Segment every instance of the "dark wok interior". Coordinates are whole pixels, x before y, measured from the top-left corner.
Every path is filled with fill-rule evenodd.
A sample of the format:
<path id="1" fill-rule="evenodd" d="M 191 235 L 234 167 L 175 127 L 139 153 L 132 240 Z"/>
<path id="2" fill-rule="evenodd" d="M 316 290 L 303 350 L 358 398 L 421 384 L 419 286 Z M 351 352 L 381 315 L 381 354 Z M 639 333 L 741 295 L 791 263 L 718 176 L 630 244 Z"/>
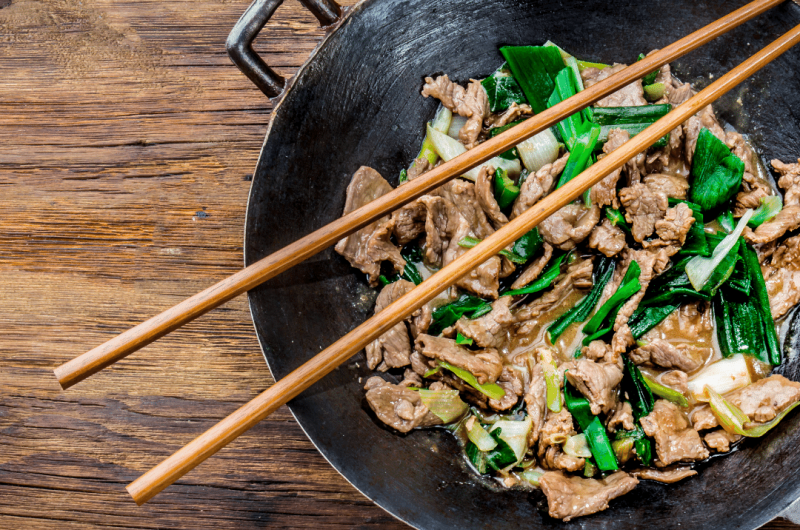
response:
<path id="1" fill-rule="evenodd" d="M 416 156 L 424 133 L 422 124 L 433 116 L 437 103 L 419 96 L 423 76 L 443 72 L 462 82 L 488 75 L 502 62 L 496 48 L 501 45 L 540 44 L 549 39 L 586 61 L 631 63 L 638 54 L 666 45 L 739 7 L 745 2 L 662 0 L 610 3 L 595 1 L 556 4 L 531 1 L 442 0 L 438 2 L 369 0 L 357 6 L 304 69 L 276 112 L 253 179 L 246 226 L 245 256 L 247 265 L 340 217 L 351 175 L 361 165 L 370 165 L 395 185 L 398 173 Z M 612 502 L 610 510 L 566 523 L 547 517 L 542 494 L 502 489 L 475 475 L 463 462 L 454 438 L 442 430 L 416 431 L 402 437 L 380 425 L 366 405 L 362 385 L 369 373 L 362 352 L 294 400 L 289 407 L 320 452 L 357 488 L 394 515 L 419 528 L 512 528 L 567 527 L 584 529 L 657 527 L 753 529 L 769 521 L 800 495 L 799 415 L 793 414 L 762 439 L 744 442 L 738 452 L 700 466 L 700 476 L 671 486 L 643 481 L 633 492 Z M 341 256 L 330 249 L 250 292 L 251 310 L 261 345 L 274 377 L 281 378 L 371 315 L 376 294 Z M 793 49 L 714 104 L 719 116 L 750 137 L 763 159 L 796 160 L 800 151 L 800 49 Z M 789 1 L 672 64 L 674 75 L 701 88 L 737 64 L 800 22 L 800 8 Z M 777 371 L 794 380 L 800 379 L 800 338 L 791 329 L 786 342 L 787 359 Z"/>

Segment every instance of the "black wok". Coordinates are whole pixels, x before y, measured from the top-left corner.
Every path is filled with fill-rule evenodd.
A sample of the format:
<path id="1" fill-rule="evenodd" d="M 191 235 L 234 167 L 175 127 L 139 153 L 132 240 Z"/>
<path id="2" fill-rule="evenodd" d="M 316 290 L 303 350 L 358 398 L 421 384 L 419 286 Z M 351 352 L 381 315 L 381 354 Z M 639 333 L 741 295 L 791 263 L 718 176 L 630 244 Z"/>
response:
<path id="1" fill-rule="evenodd" d="M 289 86 L 275 110 L 252 183 L 245 233 L 245 260 L 248 265 L 341 215 L 350 175 L 361 165 L 370 165 L 395 184 L 399 170 L 409 164 L 419 150 L 426 120 L 430 119 L 438 102 L 419 96 L 423 76 L 443 72 L 460 81 L 488 75 L 502 62 L 496 48 L 501 45 L 541 44 L 548 38 L 582 59 L 600 62 L 633 62 L 639 54 L 667 44 L 737 8 L 745 2 L 682 0 L 551 2 L 512 0 L 365 0 L 338 21 L 338 6 L 323 0 L 304 1 L 325 25 L 336 22 L 335 28 Z M 382 427 L 365 404 L 362 381 L 370 375 L 362 352 L 288 405 L 315 446 L 357 489 L 398 518 L 418 528 L 611 528 L 754 529 L 776 517 L 800 496 L 799 415 L 793 414 L 761 440 L 746 440 L 739 451 L 699 466 L 699 476 L 671 486 L 645 482 L 601 513 L 566 524 L 547 517 L 542 493 L 503 489 L 467 470 L 453 436 L 442 430 L 417 431 L 403 437 Z M 260 343 L 275 379 L 284 376 L 371 315 L 376 292 L 330 249 L 250 292 L 251 311 Z M 794 48 L 714 105 L 722 119 L 751 136 L 762 158 L 792 161 L 800 153 L 800 51 Z M 672 64 L 674 74 L 701 87 L 800 22 L 800 6 L 786 3 Z M 259 0 L 247 11 L 228 41 L 233 60 L 270 96 L 280 95 L 283 84 L 249 48 L 249 44 L 281 0 Z M 786 360 L 778 370 L 791 379 L 800 380 L 799 340 L 789 332 Z"/>

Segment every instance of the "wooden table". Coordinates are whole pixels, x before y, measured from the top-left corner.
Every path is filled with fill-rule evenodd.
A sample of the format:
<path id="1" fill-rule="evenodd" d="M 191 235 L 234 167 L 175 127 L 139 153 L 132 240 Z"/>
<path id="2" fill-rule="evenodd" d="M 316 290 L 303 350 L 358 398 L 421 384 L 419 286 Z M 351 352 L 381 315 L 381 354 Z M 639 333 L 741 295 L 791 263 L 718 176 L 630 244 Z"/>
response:
<path id="1" fill-rule="evenodd" d="M 109 526 L 120 528 L 405 528 L 351 487 L 312 447 L 285 407 L 145 506 L 136 508 L 123 486 L 272 383 L 256 341 L 245 298 L 234 301 L 64 393 L 53 378 L 52 368 L 242 267 L 242 233 L 249 182 L 269 120 L 270 102 L 229 62 L 224 46 L 226 35 L 246 6 L 246 1 L 182 2 L 174 0 L 0 0 L 0 529 L 55 529 Z M 262 34 L 256 47 L 279 72 L 291 75 L 323 37 L 314 19 L 294 0 L 288 0 Z M 764 528 L 800 528 L 777 520 Z"/>

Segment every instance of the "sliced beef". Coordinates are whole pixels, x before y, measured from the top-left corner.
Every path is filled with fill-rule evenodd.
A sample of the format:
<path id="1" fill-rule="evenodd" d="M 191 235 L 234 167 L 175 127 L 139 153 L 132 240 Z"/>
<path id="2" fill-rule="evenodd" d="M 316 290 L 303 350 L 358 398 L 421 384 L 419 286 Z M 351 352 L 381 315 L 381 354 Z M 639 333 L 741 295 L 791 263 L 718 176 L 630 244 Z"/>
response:
<path id="1" fill-rule="evenodd" d="M 543 254 L 527 266 L 520 275 L 513 283 L 511 287 L 513 289 L 518 289 L 523 287 L 534 281 L 540 275 L 551 259 L 553 251 L 553 247 L 549 244 L 545 242 L 543 245 Z"/>
<path id="2" fill-rule="evenodd" d="M 671 370 L 664 373 L 660 378 L 660 383 L 675 390 L 685 395 L 688 395 L 688 377 L 686 373 L 680 370 Z"/>
<path id="3" fill-rule="evenodd" d="M 767 422 L 773 419 L 781 412 L 796 402 L 800 399 L 800 383 L 791 381 L 779 374 L 773 374 L 732 393 L 728 398 L 730 402 L 739 407 L 752 421 L 760 423 Z"/>
<path id="4" fill-rule="evenodd" d="M 421 388 L 423 385 L 422 377 L 413 370 L 408 368 L 404 370 L 403 381 L 401 381 L 400 386 L 407 387 L 412 387 Z"/>
<path id="5" fill-rule="evenodd" d="M 773 319 L 778 319 L 784 315 L 800 301 L 800 271 L 792 270 L 785 268 L 775 268 L 762 266 L 762 273 L 764 277 L 768 293 L 772 315 Z"/>
<path id="6" fill-rule="evenodd" d="M 585 459 L 565 454 L 560 446 L 551 446 L 546 449 L 544 454 L 540 459 L 540 463 L 543 468 L 550 470 L 561 470 L 571 472 L 576 472 L 582 470 L 585 466 Z"/>
<path id="7" fill-rule="evenodd" d="M 671 256 L 677 253 L 685 242 L 687 234 L 695 222 L 691 208 L 686 203 L 678 203 L 676 206 L 668 208 L 663 219 L 656 221 L 655 228 L 657 239 L 648 241 L 642 243 L 645 248 L 664 248 L 668 255 Z"/>
<path id="8" fill-rule="evenodd" d="M 794 271 L 800 270 L 800 235 L 796 235 L 785 239 L 781 244 L 776 247 L 772 256 L 771 263 L 773 267 L 784 268 Z"/>
<path id="9" fill-rule="evenodd" d="M 594 228 L 589 238 L 588 246 L 595 249 L 608 257 L 612 257 L 616 255 L 625 248 L 626 241 L 624 232 L 618 227 L 614 225 L 607 219 L 603 219 L 601 223 Z"/>
<path id="10" fill-rule="evenodd" d="M 491 409 L 498 411 L 505 411 L 510 409 L 517 404 L 524 391 L 523 382 L 518 372 L 512 368 L 504 367 L 502 372 L 496 383 L 505 391 L 505 395 L 500 400 L 490 399 L 488 404 Z"/>
<path id="11" fill-rule="evenodd" d="M 755 173 L 753 152 L 739 132 L 730 131 L 726 133 L 724 141 L 731 151 L 743 161 L 745 165 L 745 172 L 753 174 Z"/>
<path id="12" fill-rule="evenodd" d="M 470 319 L 463 317 L 456 322 L 455 327 L 462 335 L 473 340 L 476 345 L 483 348 L 490 347 L 499 348 L 508 341 L 508 329 L 516 320 L 511 313 L 510 308 L 513 298 L 507 295 L 499 298 L 492 303 L 492 310 L 488 313 L 475 319 Z"/>
<path id="13" fill-rule="evenodd" d="M 563 250 L 570 250 L 587 238 L 600 219 L 601 210 L 598 205 L 594 204 L 590 208 L 586 208 L 581 204 L 572 203 L 562 208 L 540 223 L 539 230 L 544 240 L 556 248 Z"/>
<path id="14" fill-rule="evenodd" d="M 540 433 L 545 422 L 545 417 L 547 413 L 546 400 L 546 384 L 541 364 L 535 364 L 531 369 L 531 376 L 524 398 L 527 412 L 532 422 L 532 427 L 527 444 L 532 447 L 538 442 Z"/>
<path id="15" fill-rule="evenodd" d="M 720 125 L 714 113 L 712 106 L 708 105 L 684 123 L 683 127 L 685 136 L 684 147 L 684 151 L 685 157 L 689 165 L 691 165 L 698 138 L 701 130 L 706 128 L 723 142 L 726 140 L 726 134 Z"/>
<path id="16" fill-rule="evenodd" d="M 388 368 L 393 368 L 406 366 L 410 364 L 411 344 L 405 322 L 400 322 L 366 346 L 366 351 L 369 369 L 375 369 L 383 360 Z M 375 315 L 393 302 L 413 289 L 414 283 L 403 280 L 399 280 L 384 287 L 376 299 Z"/>
<path id="17" fill-rule="evenodd" d="M 494 168 L 487 166 L 482 166 L 480 170 L 475 184 L 475 188 L 478 202 L 483 210 L 491 221 L 492 225 L 497 229 L 508 223 L 508 219 L 501 210 L 494 196 L 492 181 L 494 177 Z"/>
<path id="18" fill-rule="evenodd" d="M 468 223 L 477 238 L 483 239 L 492 234 L 494 230 L 482 208 L 476 192 L 475 185 L 471 182 L 460 178 L 456 178 L 449 181 L 430 193 L 433 196 L 440 196 L 453 204 L 461 215 Z"/>
<path id="19" fill-rule="evenodd" d="M 605 177 L 591 188 L 590 195 L 591 202 L 600 206 L 611 206 L 614 208 L 619 208 L 619 202 L 617 196 L 617 185 L 621 172 L 621 168 L 614 171 Z M 608 135 L 608 139 L 603 147 L 603 153 L 607 154 L 612 152 L 629 140 L 630 136 L 626 130 L 620 129 L 611 129 Z"/>
<path id="20" fill-rule="evenodd" d="M 595 103 L 596 106 L 601 107 L 641 106 L 647 104 L 644 95 L 641 78 L 615 92 L 603 98 Z M 623 64 L 617 64 L 602 69 L 592 68 L 586 68 L 581 73 L 585 87 L 588 88 L 618 72 L 623 70 L 628 66 Z"/>
<path id="21" fill-rule="evenodd" d="M 655 465 L 662 467 L 679 462 L 691 462 L 707 458 L 709 454 L 697 431 L 690 426 L 687 420 L 676 405 L 666 400 L 657 400 L 653 412 L 639 421 L 647 435 L 656 439 L 656 451 L 659 460 Z"/>
<path id="22" fill-rule="evenodd" d="M 655 173 L 647 175 L 642 182 L 653 190 L 663 192 L 669 198 L 686 199 L 689 188 L 688 182 L 685 177 Z"/>
<path id="23" fill-rule="evenodd" d="M 461 116 L 468 118 L 459 133 L 459 140 L 469 149 L 475 146 L 479 135 L 482 129 L 484 119 L 488 117 L 489 111 L 488 99 L 485 91 L 479 81 L 471 80 L 467 89 L 449 80 L 447 74 L 433 79 L 427 76 L 421 93 L 425 97 L 432 96 L 440 101 L 447 108 Z"/>
<path id="24" fill-rule="evenodd" d="M 643 298 L 650 282 L 656 276 L 661 265 L 659 262 L 660 257 L 657 253 L 645 250 L 638 250 L 629 252 L 630 257 L 637 262 L 640 268 L 639 278 L 640 288 L 637 292 L 623 304 L 616 316 L 614 330 L 616 331 L 625 326 Z"/>
<path id="25" fill-rule="evenodd" d="M 673 467 L 663 469 L 643 468 L 636 470 L 631 473 L 634 477 L 641 479 L 652 480 L 668 484 L 675 483 L 692 476 L 697 475 L 698 472 L 686 466 L 671 466 Z"/>
<path id="26" fill-rule="evenodd" d="M 641 183 L 637 183 L 629 187 L 621 189 L 619 194 L 621 202 L 625 209 L 625 219 L 632 224 L 632 234 L 635 240 L 641 243 L 647 237 L 653 234 L 656 222 L 664 218 L 668 207 L 668 200 L 665 193 L 650 186 Z"/>
<path id="27" fill-rule="evenodd" d="M 554 185 L 558 177 L 562 172 L 566 164 L 569 157 L 569 153 L 567 153 L 551 164 L 547 164 L 541 168 L 533 175 L 529 175 L 520 188 L 520 194 L 515 201 L 510 218 L 512 219 L 520 215 L 550 192 Z"/>
<path id="28" fill-rule="evenodd" d="M 768 182 L 761 178 L 747 171 L 743 174 L 742 191 L 737 193 L 734 211 L 734 217 L 741 217 L 747 209 L 755 209 L 761 206 L 763 197 L 774 195 L 772 188 Z"/>
<path id="29" fill-rule="evenodd" d="M 379 377 L 375 376 L 369 379 L 365 385 L 367 402 L 376 415 L 382 422 L 400 432 L 405 433 L 417 427 L 424 427 L 441 424 L 441 420 L 436 416 L 424 405 L 418 392 L 402 386 L 389 383 Z"/>
<path id="30" fill-rule="evenodd" d="M 423 157 L 418 157 L 413 163 L 407 172 L 407 177 L 408 181 L 412 180 L 418 177 L 433 168 L 433 166 L 427 158 Z"/>
<path id="31" fill-rule="evenodd" d="M 405 261 L 400 254 L 400 249 L 391 243 L 389 238 L 394 228 L 394 223 L 388 215 L 339 241 L 335 247 L 336 252 L 346 258 L 351 265 L 368 275 L 370 285 L 377 286 L 381 261 L 390 261 L 398 272 L 404 268 Z M 347 188 L 345 205 L 343 215 L 346 215 L 393 190 L 392 186 L 375 170 L 363 165 L 356 172 Z"/>
<path id="32" fill-rule="evenodd" d="M 621 428 L 628 431 L 634 430 L 635 426 L 634 419 L 631 405 L 628 401 L 618 402 L 618 403 L 613 413 L 610 417 L 607 423 L 607 427 L 610 432 L 615 432 Z"/>
<path id="33" fill-rule="evenodd" d="M 776 240 L 787 232 L 800 228 L 800 203 L 793 205 L 784 205 L 783 209 L 772 219 L 760 225 L 753 232 L 749 229 L 745 229 L 743 235 L 750 243 L 759 244 L 767 243 Z"/>
<path id="34" fill-rule="evenodd" d="M 785 190 L 784 197 L 784 205 L 795 205 L 800 204 L 800 157 L 797 163 L 791 163 L 787 164 L 775 159 L 770 162 L 773 167 L 779 174 L 778 185 Z"/>
<path id="35" fill-rule="evenodd" d="M 566 407 L 562 407 L 561 411 L 554 413 L 548 410 L 546 419 L 542 427 L 539 438 L 538 455 L 540 458 L 544 457 L 548 448 L 552 446 L 560 446 L 564 444 L 568 438 L 576 434 L 573 424 L 573 419 Z"/>
<path id="36" fill-rule="evenodd" d="M 515 314 L 516 322 L 527 322 L 517 330 L 518 335 L 523 336 L 530 331 L 530 327 L 538 323 L 535 319 L 540 315 L 554 306 L 571 292 L 572 288 L 577 285 L 584 287 L 591 286 L 592 272 L 592 260 L 578 259 L 569 265 L 566 272 L 559 276 L 554 287 L 539 298 L 528 304 L 519 308 Z"/>
<path id="37" fill-rule="evenodd" d="M 432 321 L 432 314 L 433 308 L 430 301 L 420 308 L 413 312 L 407 320 L 411 334 L 414 339 L 422 333 L 426 333 Z"/>
<path id="38" fill-rule="evenodd" d="M 703 405 L 695 410 L 691 415 L 691 420 L 693 428 L 697 431 L 712 429 L 719 426 L 718 420 L 711 409 L 709 405 Z"/>
<path id="39" fill-rule="evenodd" d="M 692 372 L 700 368 L 711 354 L 711 348 L 701 348 L 694 345 L 685 343 L 675 344 L 662 339 L 656 339 L 632 351 L 629 358 L 636 364 L 650 363 L 667 368 L 676 368 L 685 372 Z"/>
<path id="40" fill-rule="evenodd" d="M 540 479 L 541 488 L 546 496 L 548 501 L 549 515 L 554 518 L 568 521 L 574 518 L 599 512 L 608 508 L 609 501 L 631 491 L 638 484 L 638 480 L 621 470 L 601 480 L 589 479 L 578 477 L 570 477 L 559 471 L 545 473 Z"/>
<path id="41" fill-rule="evenodd" d="M 683 103 L 692 97 L 694 93 L 690 83 L 685 83 L 678 86 L 675 86 L 668 96 L 670 104 L 677 106 Z"/>
<path id="42" fill-rule="evenodd" d="M 724 453 L 730 451 L 730 445 L 742 439 L 742 436 L 729 433 L 723 429 L 718 429 L 720 430 L 713 431 L 707 434 L 703 438 L 707 446 L 719 453 Z"/>
<path id="43" fill-rule="evenodd" d="M 693 337 L 710 337 L 709 333 L 713 328 L 712 313 L 707 303 L 703 302 L 695 302 L 682 305 L 680 309 L 673 312 L 652 330 L 643 336 L 641 340 L 651 341 L 662 336 L 661 334 L 668 336 L 676 334 Z"/>
<path id="44" fill-rule="evenodd" d="M 517 120 L 524 115 L 530 115 L 534 113 L 530 105 L 526 104 L 518 104 L 517 102 L 513 102 L 504 113 L 498 116 L 496 115 L 490 115 L 486 123 L 494 128 L 498 127 L 502 127 Z"/>
<path id="45" fill-rule="evenodd" d="M 455 366 L 466 370 L 473 374 L 480 383 L 495 382 L 500 377 L 503 367 L 499 353 L 494 349 L 488 349 L 476 351 L 470 350 L 458 344 L 451 339 L 422 334 L 415 341 L 416 350 L 426 357 L 445 361 Z"/>
<path id="46" fill-rule="evenodd" d="M 588 343 L 590 344 L 581 348 L 581 355 L 586 358 L 595 361 L 605 360 L 610 361 L 612 357 L 611 347 L 601 340 L 595 340 Z"/>
<path id="47" fill-rule="evenodd" d="M 566 376 L 570 383 L 589 400 L 593 414 L 607 413 L 615 406 L 616 388 L 622 380 L 623 373 L 618 364 L 605 362 L 600 363 L 587 359 L 578 359 L 567 369 Z"/>

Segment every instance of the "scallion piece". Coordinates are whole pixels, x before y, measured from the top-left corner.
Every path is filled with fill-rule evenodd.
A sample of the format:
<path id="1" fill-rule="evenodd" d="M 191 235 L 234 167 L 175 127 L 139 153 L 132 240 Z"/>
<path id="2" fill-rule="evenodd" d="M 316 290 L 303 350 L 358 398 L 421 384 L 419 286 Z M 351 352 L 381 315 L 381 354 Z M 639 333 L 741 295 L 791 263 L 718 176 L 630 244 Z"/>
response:
<path id="1" fill-rule="evenodd" d="M 513 252 L 506 249 L 503 249 L 498 253 L 508 259 L 513 263 L 518 264 L 523 264 L 527 261 L 523 256 L 518 255 Z M 458 245 L 464 248 L 472 248 L 480 243 L 482 240 L 470 236 L 466 236 L 458 242 Z"/>
<path id="2" fill-rule="evenodd" d="M 557 318 L 548 328 L 548 333 L 550 338 L 550 342 L 554 344 L 560 335 L 573 323 L 585 321 L 590 315 L 597 303 L 606 285 L 612 277 L 614 272 L 615 264 L 614 260 L 602 256 L 597 267 L 591 291 L 575 306 Z"/>
<path id="3" fill-rule="evenodd" d="M 532 283 L 522 288 L 514 290 L 510 290 L 502 293 L 502 296 L 512 296 L 530 294 L 536 293 L 550 287 L 552 283 L 560 274 L 560 266 L 566 255 L 566 254 L 560 256 Z"/>
<path id="4" fill-rule="evenodd" d="M 449 128 L 453 116 L 451 111 L 441 105 L 433 121 L 428 124 L 428 127 L 442 133 L 446 134 Z M 421 150 L 416 158 L 425 158 L 429 161 L 431 165 L 435 165 L 439 157 L 429 133 L 426 134 Z"/>
<path id="5" fill-rule="evenodd" d="M 545 471 L 539 468 L 529 468 L 519 474 L 520 478 L 539 488 L 540 484 L 539 479 L 544 475 Z"/>
<path id="6" fill-rule="evenodd" d="M 752 215 L 752 210 L 747 210 L 740 219 L 735 229 L 722 240 L 716 247 L 710 257 L 696 256 L 689 261 L 686 266 L 686 273 L 692 285 L 697 291 L 701 291 L 711 277 L 717 267 L 722 263 L 724 259 L 737 245 L 741 234 Z"/>
<path id="7" fill-rule="evenodd" d="M 749 298 L 760 314 L 766 348 L 768 352 L 768 362 L 774 366 L 780 365 L 782 361 L 782 352 L 780 343 L 772 316 L 768 292 L 757 255 L 751 246 L 743 244 L 739 251 L 746 270 L 749 274 L 751 295 Z"/>
<path id="8" fill-rule="evenodd" d="M 565 405 L 586 436 L 587 443 L 598 467 L 602 471 L 615 471 L 619 469 L 615 454 L 604 426 L 598 417 L 591 414 L 591 406 L 586 398 L 576 396 L 565 379 L 564 388 Z"/>
<path id="9" fill-rule="evenodd" d="M 589 448 L 586 435 L 582 433 L 570 437 L 563 446 L 563 450 L 565 454 L 575 457 L 586 458 L 591 458 L 592 454 Z"/>
<path id="10" fill-rule="evenodd" d="M 481 424 L 479 420 L 476 416 L 472 416 L 465 422 L 465 428 L 469 439 L 480 451 L 487 452 L 496 448 L 498 444 L 497 442 Z"/>
<path id="11" fill-rule="evenodd" d="M 685 396 L 681 392 L 661 384 L 643 374 L 642 377 L 652 393 L 677 405 L 684 408 L 689 407 L 689 403 Z"/>
<path id="12" fill-rule="evenodd" d="M 625 232 L 629 234 L 631 233 L 631 228 L 626 222 L 623 214 L 619 210 L 607 207 L 605 210 L 605 216 L 610 220 L 611 224 L 620 228 Z"/>
<path id="13" fill-rule="evenodd" d="M 607 300 L 603 304 L 589 321 L 583 328 L 583 333 L 588 335 L 584 340 L 584 345 L 598 338 L 597 334 L 602 328 L 603 334 L 613 329 L 614 318 L 608 319 L 609 315 L 613 313 L 615 315 L 624 302 L 640 290 L 641 286 L 639 281 L 639 277 L 641 270 L 637 262 L 634 259 L 630 264 L 617 291 Z"/>
<path id="14" fill-rule="evenodd" d="M 468 409 L 467 404 L 462 401 L 459 396 L 459 391 L 454 389 L 435 390 L 425 389 L 420 389 L 419 394 L 423 403 L 432 413 L 438 417 L 446 424 L 451 423 L 464 415 Z"/>
<path id="15" fill-rule="evenodd" d="M 591 155 L 598 141 L 600 133 L 600 128 L 596 126 L 592 126 L 588 131 L 578 135 L 570 152 L 570 156 L 557 184 L 557 188 L 559 188 L 568 182 L 591 165 Z"/>
<path id="16" fill-rule="evenodd" d="M 494 423 L 490 429 L 489 433 L 499 432 L 499 438 L 507 443 L 511 448 L 516 456 L 516 460 L 515 464 L 522 461 L 528 448 L 527 442 L 532 426 L 532 420 L 530 416 L 526 416 L 524 420 L 520 421 L 501 420 Z"/>
<path id="17" fill-rule="evenodd" d="M 781 210 L 783 206 L 781 197 L 776 195 L 776 196 L 761 197 L 761 204 L 754 212 L 748 224 L 752 228 L 756 228 L 776 216 Z"/>
<path id="18" fill-rule="evenodd" d="M 473 339 L 465 337 L 459 332 L 458 331 L 456 338 L 456 343 L 462 345 L 473 345 Z"/>
<path id="19" fill-rule="evenodd" d="M 530 105 L 536 113 L 540 113 L 547 108 L 547 102 L 555 87 L 554 78 L 564 67 L 564 63 L 558 48 L 547 46 L 505 46 L 500 49 L 514 77 L 517 81 Z"/>
<path id="20" fill-rule="evenodd" d="M 653 84 L 660 72 L 660 68 L 645 75 L 642 79 L 643 85 L 648 85 Z M 645 54 L 641 53 L 638 57 L 637 62 L 646 58 Z"/>
<path id="21" fill-rule="evenodd" d="M 751 424 L 747 415 L 738 407 L 724 398 L 712 388 L 706 386 L 706 392 L 709 396 L 709 405 L 723 428 L 730 433 L 753 438 L 761 437 L 774 427 L 790 412 L 800 404 L 800 401 L 792 404 L 770 421 L 762 424 Z M 753 426 L 748 427 L 744 426 L 749 424 Z"/>
<path id="22" fill-rule="evenodd" d="M 653 83 L 648 85 L 644 85 L 643 88 L 645 98 L 649 101 L 656 101 L 660 99 L 664 96 L 666 89 L 664 83 Z"/>
<path id="23" fill-rule="evenodd" d="M 717 217 L 717 221 L 726 233 L 729 233 L 734 230 L 736 224 L 734 219 L 733 214 L 729 209 L 721 214 Z"/>
<path id="24" fill-rule="evenodd" d="M 555 161 L 558 157 L 560 149 L 558 141 L 550 128 L 549 128 L 518 144 L 516 148 L 523 165 L 530 173 L 534 173 L 546 165 Z"/>
<path id="25" fill-rule="evenodd" d="M 633 338 L 638 339 L 665 319 L 673 312 L 680 307 L 680 303 L 672 303 L 659 306 L 639 307 L 633 314 L 628 322 Z"/>
<path id="26" fill-rule="evenodd" d="M 705 401 L 709 399 L 705 388 L 709 387 L 720 393 L 727 393 L 750 384 L 751 378 L 746 359 L 742 354 L 736 354 L 729 358 L 714 362 L 704 367 L 701 371 L 690 378 L 688 382 L 688 389 L 693 398 L 698 401 Z"/>
<path id="27" fill-rule="evenodd" d="M 432 335 L 437 335 L 442 332 L 445 328 L 452 326 L 460 317 L 474 318 L 491 311 L 491 304 L 480 298 L 473 296 L 463 294 L 458 300 L 435 309 L 432 314 L 432 322 L 427 332 Z"/>
<path id="28" fill-rule="evenodd" d="M 728 147 L 712 133 L 707 128 L 703 128 L 699 134 L 691 167 L 692 185 L 690 191 L 690 200 L 700 206 L 703 211 L 715 210 L 733 197 L 740 188 L 744 171 L 744 163 L 739 157 L 732 153 Z"/>
<path id="29" fill-rule="evenodd" d="M 504 209 L 513 204 L 520 193 L 520 188 L 515 184 L 513 180 L 508 177 L 506 171 L 500 167 L 495 170 L 494 181 L 494 196 L 500 208 Z"/>
<path id="30" fill-rule="evenodd" d="M 549 410 L 553 412 L 561 412 L 561 387 L 559 379 L 557 362 L 549 349 L 544 348 L 540 350 L 540 362 L 542 366 L 546 387 L 546 403 Z"/>
<path id="31" fill-rule="evenodd" d="M 636 365 L 627 358 L 624 359 L 625 371 L 622 387 L 629 397 L 635 419 L 638 420 L 650 414 L 653 410 L 655 401 L 651 389 L 647 384 L 642 373 Z"/>
<path id="32" fill-rule="evenodd" d="M 495 383 L 487 383 L 483 384 L 479 383 L 475 376 L 468 371 L 452 365 L 444 361 L 438 361 L 438 363 L 441 367 L 450 371 L 471 386 L 491 399 L 498 400 L 502 399 L 505 395 L 505 390 Z"/>
<path id="33" fill-rule="evenodd" d="M 522 104 L 527 102 L 521 88 L 516 80 L 511 74 L 506 62 L 501 67 L 490 76 L 480 82 L 487 94 L 491 112 L 499 112 L 505 110 L 513 103 Z"/>
<path id="34" fill-rule="evenodd" d="M 444 161 L 448 161 L 466 152 L 466 148 L 459 141 L 452 138 L 445 133 L 437 130 L 429 125 L 427 138 L 430 140 L 435 151 Z M 520 160 L 507 160 L 499 157 L 495 157 L 480 166 L 472 169 L 463 174 L 463 177 L 473 181 L 477 180 L 478 175 L 481 167 L 486 166 L 490 166 L 496 169 L 501 168 L 506 171 L 509 175 L 519 175 L 521 168 Z"/>

